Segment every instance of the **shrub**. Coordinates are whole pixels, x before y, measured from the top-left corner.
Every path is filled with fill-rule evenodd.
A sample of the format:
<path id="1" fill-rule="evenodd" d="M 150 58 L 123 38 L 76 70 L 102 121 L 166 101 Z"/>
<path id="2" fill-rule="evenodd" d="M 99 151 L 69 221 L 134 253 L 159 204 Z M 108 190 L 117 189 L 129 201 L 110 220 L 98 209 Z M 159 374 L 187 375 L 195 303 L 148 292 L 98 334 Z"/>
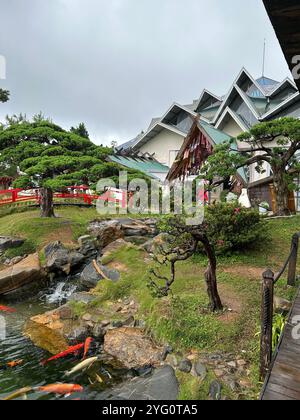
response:
<path id="1" fill-rule="evenodd" d="M 256 210 L 243 208 L 236 202 L 234 203 L 219 203 L 207 207 L 206 212 L 206 217 L 205 221 L 208 227 L 208 235 L 215 247 L 218 254 L 225 253 L 236 250 L 242 250 L 260 241 L 265 239 L 267 231 L 265 223 L 261 219 L 258 211 Z"/>

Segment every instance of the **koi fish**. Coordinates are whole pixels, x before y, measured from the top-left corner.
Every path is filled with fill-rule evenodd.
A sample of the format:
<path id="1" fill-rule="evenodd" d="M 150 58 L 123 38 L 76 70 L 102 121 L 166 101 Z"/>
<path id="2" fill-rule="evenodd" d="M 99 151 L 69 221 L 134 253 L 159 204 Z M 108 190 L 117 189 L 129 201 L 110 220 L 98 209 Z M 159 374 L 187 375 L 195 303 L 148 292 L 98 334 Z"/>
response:
<path id="1" fill-rule="evenodd" d="M 9 368 L 14 368 L 24 363 L 24 361 L 22 360 L 15 360 L 17 361 L 13 361 L 9 362 L 6 364 L 2 366 L 0 366 L 0 370 L 5 370 Z"/>
<path id="2" fill-rule="evenodd" d="M 85 370 L 88 368 L 97 361 L 99 360 L 98 357 L 94 357 L 85 360 L 80 363 L 71 370 L 70 371 L 65 373 L 66 376 L 70 376 L 74 374 L 83 370 Z"/>
<path id="3" fill-rule="evenodd" d="M 83 387 L 79 385 L 75 384 L 61 384 L 57 383 L 59 384 L 54 384 L 43 386 L 36 388 L 37 391 L 42 392 L 57 394 L 62 395 L 69 395 L 73 393 L 82 392 L 83 392 Z"/>
<path id="4" fill-rule="evenodd" d="M 83 360 L 85 360 L 87 356 L 90 349 L 91 344 L 93 341 L 94 340 L 90 337 L 89 337 L 85 340 L 84 349 Z"/>
<path id="5" fill-rule="evenodd" d="M 77 353 L 84 348 L 84 343 L 82 343 L 68 348 L 67 350 L 56 355 L 46 360 L 41 362 L 42 365 L 45 365 L 50 362 L 66 357 L 72 354 L 76 354 Z"/>
<path id="6" fill-rule="evenodd" d="M 15 313 L 16 311 L 15 309 L 5 306 L 0 305 L 0 311 L 10 313 Z"/>
<path id="7" fill-rule="evenodd" d="M 21 388 L 21 389 L 9 395 L 2 400 L 7 401 L 13 400 L 19 397 L 25 396 L 29 393 L 33 391 L 33 388 L 31 387 L 24 387 L 26 388 Z"/>

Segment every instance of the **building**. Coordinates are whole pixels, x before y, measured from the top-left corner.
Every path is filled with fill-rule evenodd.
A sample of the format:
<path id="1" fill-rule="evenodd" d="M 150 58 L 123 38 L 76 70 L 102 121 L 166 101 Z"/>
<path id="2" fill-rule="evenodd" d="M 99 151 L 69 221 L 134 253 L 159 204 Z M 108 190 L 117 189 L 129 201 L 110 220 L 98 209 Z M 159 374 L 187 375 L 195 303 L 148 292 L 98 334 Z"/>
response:
<path id="1" fill-rule="evenodd" d="M 235 138 L 240 134 L 247 131 L 258 123 L 285 116 L 300 118 L 300 94 L 294 81 L 288 78 L 279 81 L 263 76 L 256 79 L 243 67 L 230 87 L 226 95 L 220 95 L 213 93 L 206 89 L 202 92 L 199 99 L 188 105 L 172 104 L 162 117 L 153 119 L 146 131 L 140 134 L 134 139 L 122 145 L 121 148 L 134 150 L 143 154 L 148 153 L 154 157 L 160 163 L 171 168 L 189 133 L 196 117 L 198 116 L 200 128 L 206 131 L 210 129 L 222 134 L 226 138 Z M 258 173 L 253 165 L 247 170 L 246 180 L 248 187 L 255 192 L 258 183 L 272 176 L 270 166 L 265 164 L 263 173 Z M 247 150 L 249 146 L 245 143 L 237 141 L 237 150 Z M 271 197 L 268 202 L 272 204 Z"/>

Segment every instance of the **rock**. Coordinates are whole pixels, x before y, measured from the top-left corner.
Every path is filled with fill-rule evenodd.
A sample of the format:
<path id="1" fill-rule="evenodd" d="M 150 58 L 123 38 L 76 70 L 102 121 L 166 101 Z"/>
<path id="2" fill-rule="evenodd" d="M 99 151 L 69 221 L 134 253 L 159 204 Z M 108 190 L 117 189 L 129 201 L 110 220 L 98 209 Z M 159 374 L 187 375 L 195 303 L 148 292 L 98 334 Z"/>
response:
<path id="1" fill-rule="evenodd" d="M 165 366 L 156 370 L 155 370 L 152 376 L 144 378 L 136 378 L 120 386 L 104 392 L 99 395 L 98 400 L 118 400 L 141 401 L 149 400 L 166 401 L 176 401 L 179 393 L 179 387 L 174 370 L 171 366 Z"/>
<path id="2" fill-rule="evenodd" d="M 229 362 L 227 363 L 228 367 L 235 369 L 237 368 L 237 363 L 234 361 Z"/>
<path id="3" fill-rule="evenodd" d="M 110 256 L 113 253 L 124 247 L 125 247 L 129 246 L 128 242 L 127 242 L 123 239 L 119 239 L 106 246 L 102 251 L 102 258 L 106 258 Z"/>
<path id="4" fill-rule="evenodd" d="M 214 373 L 217 378 L 222 378 L 225 374 L 227 372 L 225 372 L 221 369 L 216 369 L 215 368 Z"/>
<path id="5" fill-rule="evenodd" d="M 237 360 L 237 365 L 240 367 L 244 367 L 248 364 L 247 363 L 245 360 L 241 359 L 239 360 Z"/>
<path id="6" fill-rule="evenodd" d="M 222 386 L 219 382 L 215 381 L 211 383 L 209 390 L 209 395 L 212 400 L 216 401 L 220 401 L 222 398 Z"/>
<path id="7" fill-rule="evenodd" d="M 90 233 L 97 238 L 99 245 L 103 248 L 107 246 L 111 243 L 117 240 L 117 239 L 124 238 L 124 233 L 118 220 L 99 221 L 95 220 L 96 221 L 91 222 L 88 228 L 89 233 Z"/>
<path id="8" fill-rule="evenodd" d="M 206 377 L 208 372 L 206 366 L 200 361 L 196 361 L 194 364 L 193 369 L 193 373 L 197 376 L 201 378 L 203 381 Z"/>
<path id="9" fill-rule="evenodd" d="M 182 372 L 186 373 L 190 373 L 192 369 L 192 364 L 190 360 L 186 359 L 185 359 L 181 361 L 178 366 L 178 369 Z"/>
<path id="10" fill-rule="evenodd" d="M 85 292 L 78 292 L 80 293 L 75 293 L 70 296 L 68 300 L 69 301 L 77 302 L 79 303 L 88 304 L 94 301 L 95 297 L 89 293 Z"/>
<path id="11" fill-rule="evenodd" d="M 161 361 L 165 361 L 168 355 L 172 353 L 173 352 L 173 348 L 170 346 L 165 346 L 163 350 L 163 352 L 161 356 Z"/>
<path id="12" fill-rule="evenodd" d="M 89 332 L 86 326 L 82 325 L 82 321 L 71 319 L 64 319 L 68 310 L 64 307 L 62 307 L 57 310 L 48 312 L 44 314 L 33 317 L 26 323 L 24 331 L 25 336 L 29 338 L 37 346 L 47 351 L 52 354 L 56 354 L 66 350 L 72 340 L 76 340 L 76 342 L 83 340 L 88 336 Z"/>
<path id="13" fill-rule="evenodd" d="M 172 354 L 168 354 L 170 355 L 167 355 L 166 360 L 165 360 L 167 364 L 168 364 L 174 367 L 175 368 L 179 367 L 178 366 L 178 361 L 176 356 Z"/>
<path id="14" fill-rule="evenodd" d="M 86 244 L 91 242 L 89 241 L 93 241 L 94 243 L 94 238 L 93 240 L 92 236 L 88 235 L 85 235 L 78 238 L 78 243 L 80 247 L 84 246 Z"/>
<path id="15" fill-rule="evenodd" d="M 148 242 L 150 239 L 149 237 L 143 236 L 128 236 L 130 237 L 125 237 L 125 241 L 137 246 L 141 246 Z"/>
<path id="16" fill-rule="evenodd" d="M 158 247 L 159 246 L 163 246 L 168 240 L 168 234 L 164 233 L 161 233 L 141 246 L 142 249 L 149 253 L 155 253 L 155 252 Z"/>
<path id="17" fill-rule="evenodd" d="M 23 239 L 18 238 L 14 237 L 10 237 L 0 236 L 0 252 L 4 251 L 10 248 L 15 248 L 20 246 L 23 245 L 24 241 Z"/>
<path id="18" fill-rule="evenodd" d="M 46 246 L 45 251 L 46 262 L 46 266 L 49 272 L 62 272 L 68 275 L 71 271 L 71 269 L 78 266 L 84 261 L 85 257 L 84 255 L 76 251 L 68 250 L 60 241 L 56 241 L 58 242 L 51 243 Z"/>
<path id="19" fill-rule="evenodd" d="M 80 282 L 83 287 L 87 289 L 90 289 L 95 288 L 100 280 L 103 280 L 104 277 L 100 275 L 96 269 L 95 268 L 93 263 L 91 263 L 85 267 L 81 274 L 80 278 Z M 110 269 L 104 266 L 100 265 L 98 266 L 107 278 L 114 282 L 117 282 L 120 278 L 120 273 L 116 270 Z"/>
<path id="20" fill-rule="evenodd" d="M 45 278 L 45 274 L 40 265 L 38 254 L 32 254 L 17 264 L 5 269 L 0 272 L 0 295 L 10 293 L 30 284 L 34 284 L 39 285 L 43 282 Z"/>
<path id="21" fill-rule="evenodd" d="M 151 365 L 155 365 L 159 364 L 161 357 L 162 349 L 154 345 L 151 339 L 145 336 L 143 330 L 135 328 L 122 327 L 107 332 L 104 341 L 104 351 L 117 359 L 127 368 L 136 368 Z"/>
<path id="22" fill-rule="evenodd" d="M 92 319 L 92 315 L 88 313 L 86 315 L 85 313 L 82 317 L 82 320 L 88 322 L 90 322 Z"/>
<path id="23" fill-rule="evenodd" d="M 275 296 L 274 299 L 274 311 L 277 312 L 286 313 L 290 311 L 292 306 L 292 303 L 288 300 Z"/>

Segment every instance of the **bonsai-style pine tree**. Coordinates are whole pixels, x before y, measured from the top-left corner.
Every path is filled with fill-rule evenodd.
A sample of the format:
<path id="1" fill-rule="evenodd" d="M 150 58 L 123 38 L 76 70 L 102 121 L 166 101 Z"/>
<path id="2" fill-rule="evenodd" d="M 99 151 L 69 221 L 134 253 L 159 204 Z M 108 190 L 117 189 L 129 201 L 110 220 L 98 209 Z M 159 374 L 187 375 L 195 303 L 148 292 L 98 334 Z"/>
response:
<path id="1" fill-rule="evenodd" d="M 290 214 L 288 199 L 289 192 L 297 188 L 293 181 L 296 173 L 300 171 L 299 156 L 297 159 L 297 153 L 300 149 L 300 120 L 292 118 L 283 118 L 272 121 L 261 123 L 251 128 L 249 132 L 243 133 L 237 139 L 248 144 L 248 150 L 243 152 L 237 151 L 236 147 L 232 147 L 235 140 L 231 143 L 225 143 L 216 147 L 213 154 L 209 157 L 206 163 L 201 170 L 201 175 L 211 182 L 214 185 L 219 184 L 224 180 L 236 174 L 237 169 L 251 165 L 256 163 L 256 170 L 260 173 L 266 172 L 263 166 L 265 162 L 270 165 L 273 177 L 277 208 L 277 215 L 286 215 Z"/>
<path id="2" fill-rule="evenodd" d="M 110 153 L 111 149 L 93 144 L 90 140 L 71 132 L 67 132 L 57 125 L 48 120 L 44 120 L 40 117 L 34 118 L 34 122 L 29 122 L 24 118 L 20 120 L 11 120 L 10 124 L 0 127 L 0 166 L 7 168 L 18 166 L 21 174 L 15 181 L 14 186 L 18 188 L 40 188 L 41 202 L 41 217 L 54 217 L 53 200 L 53 191 L 61 190 L 68 186 L 91 182 L 97 182 L 104 172 L 106 176 L 116 176 L 119 172 L 118 165 L 105 162 L 106 156 Z"/>

